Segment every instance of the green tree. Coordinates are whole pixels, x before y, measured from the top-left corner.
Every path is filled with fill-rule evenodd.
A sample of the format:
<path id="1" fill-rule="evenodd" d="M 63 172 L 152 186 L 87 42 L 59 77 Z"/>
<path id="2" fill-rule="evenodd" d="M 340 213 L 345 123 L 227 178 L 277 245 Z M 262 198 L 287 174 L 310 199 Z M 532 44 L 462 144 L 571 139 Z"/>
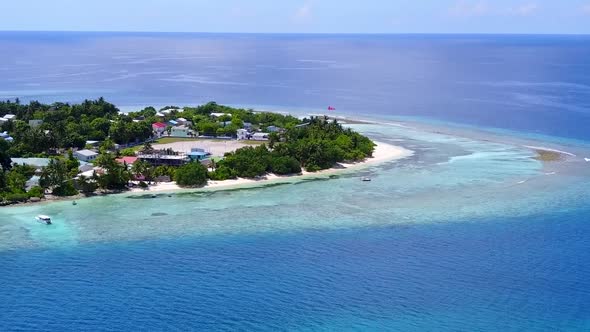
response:
<path id="1" fill-rule="evenodd" d="M 207 181 L 207 169 L 200 163 L 195 161 L 182 166 L 177 169 L 175 175 L 175 180 L 178 185 L 184 187 L 197 187 L 205 185 Z"/>
<path id="2" fill-rule="evenodd" d="M 5 170 L 9 170 L 11 167 L 12 162 L 10 157 L 9 154 L 10 144 L 6 141 L 4 139 L 0 139 L 0 164 L 1 168 Z"/>
<path id="3" fill-rule="evenodd" d="M 78 193 L 74 186 L 68 170 L 67 162 L 61 158 L 52 158 L 44 169 L 41 175 L 39 185 L 45 189 L 50 189 L 52 193 L 57 196 L 70 196 L 75 195 Z"/>

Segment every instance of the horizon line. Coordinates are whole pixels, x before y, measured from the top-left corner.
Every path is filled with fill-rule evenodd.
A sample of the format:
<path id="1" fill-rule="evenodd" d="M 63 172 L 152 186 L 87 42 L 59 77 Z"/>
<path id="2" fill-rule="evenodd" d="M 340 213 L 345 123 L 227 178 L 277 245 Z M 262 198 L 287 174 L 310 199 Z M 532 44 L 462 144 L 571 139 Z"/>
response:
<path id="1" fill-rule="evenodd" d="M 126 34 L 216 34 L 220 35 L 224 34 L 245 35 L 442 35 L 496 35 L 519 36 L 590 36 L 590 33 L 557 33 L 547 32 L 533 33 L 511 32 L 236 32 L 192 31 L 151 31 L 97 30 L 0 30 L 0 33 L 89 33 L 103 33 Z"/>

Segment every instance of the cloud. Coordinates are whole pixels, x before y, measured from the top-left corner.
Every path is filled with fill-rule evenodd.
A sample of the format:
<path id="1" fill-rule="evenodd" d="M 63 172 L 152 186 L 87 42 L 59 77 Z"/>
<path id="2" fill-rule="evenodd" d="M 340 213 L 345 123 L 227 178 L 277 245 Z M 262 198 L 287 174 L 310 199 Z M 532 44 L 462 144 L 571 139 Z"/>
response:
<path id="1" fill-rule="evenodd" d="M 293 17 L 296 21 L 306 21 L 311 19 L 313 14 L 312 11 L 312 2 L 310 1 L 306 1 L 303 5 L 298 8 L 297 9 L 294 14 Z"/>
<path id="2" fill-rule="evenodd" d="M 482 16 L 486 15 L 490 13 L 490 8 L 486 1 L 475 1 L 477 2 L 470 1 L 466 1 L 462 0 L 455 3 L 449 10 L 449 15 L 457 17 L 471 17 Z"/>
<path id="3" fill-rule="evenodd" d="M 510 8 L 508 12 L 510 15 L 523 16 L 528 16 L 532 14 L 539 9 L 539 6 L 535 3 L 528 3 L 526 4 L 522 4 L 522 5 Z"/>

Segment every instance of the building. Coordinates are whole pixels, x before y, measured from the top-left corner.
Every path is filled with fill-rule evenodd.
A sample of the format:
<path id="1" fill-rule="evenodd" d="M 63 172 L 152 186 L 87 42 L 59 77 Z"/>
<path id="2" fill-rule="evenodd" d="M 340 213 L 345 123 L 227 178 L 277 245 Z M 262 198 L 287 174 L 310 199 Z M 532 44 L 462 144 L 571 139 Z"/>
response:
<path id="1" fill-rule="evenodd" d="M 250 134 L 249 134 L 248 130 L 244 129 L 238 129 L 237 132 L 237 139 L 240 140 L 246 140 L 250 138 Z"/>
<path id="2" fill-rule="evenodd" d="M 4 119 L 8 121 L 14 120 L 16 119 L 16 115 L 12 114 L 7 114 L 3 116 Z"/>
<path id="3" fill-rule="evenodd" d="M 254 133 L 251 138 L 258 141 L 268 140 L 268 133 Z"/>
<path id="4" fill-rule="evenodd" d="M 32 128 L 36 128 L 40 126 L 43 122 L 43 120 L 29 120 L 29 122 L 28 122 L 30 127 Z"/>
<path id="5" fill-rule="evenodd" d="M 185 126 L 179 126 L 175 127 L 172 127 L 171 131 L 170 136 L 175 137 L 192 137 L 192 130 Z"/>
<path id="6" fill-rule="evenodd" d="M 243 124 L 243 128 L 246 129 L 251 129 L 252 127 L 252 123 L 248 122 L 244 122 Z"/>
<path id="7" fill-rule="evenodd" d="M 35 168 L 36 172 L 39 172 L 45 167 L 49 164 L 50 159 L 48 158 L 12 158 L 12 165 L 27 165 Z"/>
<path id="8" fill-rule="evenodd" d="M 95 160 L 98 155 L 98 153 L 90 150 L 84 149 L 85 150 L 80 150 L 73 152 L 74 157 L 79 160 L 81 161 L 88 162 Z"/>
<path id="9" fill-rule="evenodd" d="M 152 124 L 152 128 L 155 133 L 159 136 L 160 136 L 166 131 L 167 125 L 161 122 L 157 122 Z"/>
<path id="10" fill-rule="evenodd" d="M 148 153 L 141 153 L 137 156 L 139 160 L 145 161 L 149 163 L 153 166 L 159 166 L 163 165 L 170 166 L 180 166 L 190 162 L 190 158 L 186 154 L 182 153 L 177 153 L 171 154 L 166 151 L 162 150 L 155 150 Z"/>
<path id="11" fill-rule="evenodd" d="M 267 127 L 267 131 L 272 133 L 273 132 L 277 132 L 282 131 L 282 128 L 272 125 Z"/>
<path id="12" fill-rule="evenodd" d="M 227 116 L 231 117 L 232 115 L 228 113 L 218 113 L 214 112 L 210 114 L 212 117 L 216 117 Z"/>
<path id="13" fill-rule="evenodd" d="M 191 148 L 191 152 L 187 154 L 189 158 L 193 161 L 197 160 L 199 161 L 204 160 L 210 157 L 211 155 L 211 153 L 207 152 L 203 149 L 199 148 Z"/>
<path id="14" fill-rule="evenodd" d="M 95 140 L 87 140 L 86 142 L 86 146 L 98 147 L 100 144 L 100 142 Z"/>
<path id="15" fill-rule="evenodd" d="M 125 157 L 117 158 L 116 160 L 117 162 L 127 165 L 127 167 L 131 167 L 139 158 L 134 156 L 123 156 Z"/>
<path id="16" fill-rule="evenodd" d="M 4 132 L 0 132 L 0 138 L 4 139 L 5 141 L 10 142 L 14 141 L 14 140 L 6 131 Z"/>

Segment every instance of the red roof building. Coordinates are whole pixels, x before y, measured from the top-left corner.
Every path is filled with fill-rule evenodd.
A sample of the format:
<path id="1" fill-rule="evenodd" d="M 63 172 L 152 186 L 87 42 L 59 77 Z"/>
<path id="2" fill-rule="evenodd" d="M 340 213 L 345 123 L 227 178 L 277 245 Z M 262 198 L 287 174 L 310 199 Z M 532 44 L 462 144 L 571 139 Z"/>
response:
<path id="1" fill-rule="evenodd" d="M 157 122 L 152 124 L 152 129 L 157 132 L 164 132 L 166 129 L 167 125 L 163 123 L 159 122 Z"/>
<path id="2" fill-rule="evenodd" d="M 122 164 L 132 165 L 133 164 L 138 160 L 138 157 L 128 156 L 124 156 L 126 157 L 118 158 L 117 157 L 116 161 Z"/>

